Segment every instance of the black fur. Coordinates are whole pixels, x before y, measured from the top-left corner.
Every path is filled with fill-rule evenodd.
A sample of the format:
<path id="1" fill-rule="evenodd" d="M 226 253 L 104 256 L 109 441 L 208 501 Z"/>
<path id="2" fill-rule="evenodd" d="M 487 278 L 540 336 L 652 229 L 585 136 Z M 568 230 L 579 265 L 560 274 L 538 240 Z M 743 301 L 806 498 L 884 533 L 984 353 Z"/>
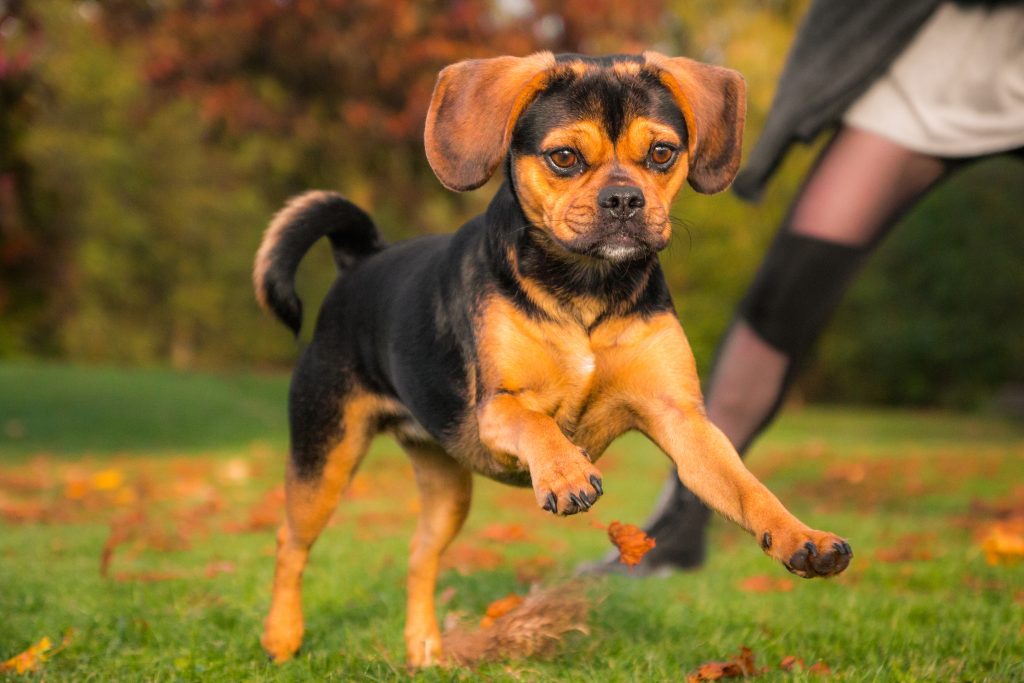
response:
<path id="1" fill-rule="evenodd" d="M 478 396 L 471 395 L 469 370 L 476 368 L 476 315 L 485 296 L 502 295 L 528 316 L 546 315 L 523 289 L 520 278 L 527 278 L 563 302 L 585 294 L 606 301 L 606 314 L 591 324 L 590 332 L 610 316 L 648 316 L 673 309 L 670 295 L 655 252 L 621 264 L 582 258 L 553 244 L 542 228 L 530 225 L 519 205 L 513 186 L 506 180 L 486 210 L 452 235 L 420 237 L 383 249 L 366 215 L 339 197 L 301 213 L 294 237 L 275 251 L 275 301 L 285 294 L 285 305 L 275 304 L 275 312 L 294 330 L 291 279 L 302 252 L 322 233 L 331 237 L 336 254 L 358 257 L 344 268 L 325 298 L 310 346 L 304 351 L 294 378 L 290 401 L 293 464 L 300 477 L 318 476 L 329 448 L 341 438 L 339 405 L 353 387 L 398 400 L 430 437 L 444 447 L 452 443 Z M 623 77 L 601 72 L 558 78 L 528 107 L 515 127 L 507 165 L 516 154 L 538 154 L 537 145 L 547 129 L 584 116 L 599 116 L 613 138 L 619 136 L 626 118 L 640 114 L 659 118 L 686 135 L 684 119 L 661 83 L 644 75 Z M 529 484 L 528 477 L 509 483 Z"/>
<path id="2" fill-rule="evenodd" d="M 317 240 L 325 236 L 330 240 L 333 256 L 339 273 L 357 261 L 383 249 L 385 245 L 370 217 L 361 209 L 338 194 L 323 192 L 315 195 L 308 201 L 297 206 L 295 212 L 289 216 L 280 238 L 273 246 L 269 254 L 269 265 L 263 275 L 262 283 L 264 296 L 268 306 L 286 326 L 298 336 L 302 321 L 302 304 L 294 289 L 294 279 L 298 266 L 305 254 Z"/>

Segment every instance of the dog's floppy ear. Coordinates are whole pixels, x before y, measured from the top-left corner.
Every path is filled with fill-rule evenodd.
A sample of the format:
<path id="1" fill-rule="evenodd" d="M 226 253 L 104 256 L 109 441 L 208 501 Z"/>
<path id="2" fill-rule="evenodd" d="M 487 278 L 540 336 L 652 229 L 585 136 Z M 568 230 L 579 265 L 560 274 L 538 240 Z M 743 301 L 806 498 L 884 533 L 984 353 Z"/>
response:
<path id="1" fill-rule="evenodd" d="M 443 185 L 455 191 L 473 190 L 487 181 L 508 151 L 512 129 L 521 113 L 547 82 L 546 72 L 555 66 L 555 59 L 551 52 L 539 52 L 523 58 L 508 56 L 459 62 L 443 69 L 439 74 L 427 115 L 424 135 L 427 158 L 433 170 Z"/>
<path id="2" fill-rule="evenodd" d="M 690 167 L 688 181 L 694 189 L 701 193 L 710 194 L 726 189 L 732 182 L 739 167 L 746 110 L 745 81 L 738 71 L 706 64 L 682 57 L 670 58 L 655 52 L 644 52 L 645 63 L 661 71 L 661 81 L 670 91 L 682 110 L 689 130 L 688 150 Z"/>

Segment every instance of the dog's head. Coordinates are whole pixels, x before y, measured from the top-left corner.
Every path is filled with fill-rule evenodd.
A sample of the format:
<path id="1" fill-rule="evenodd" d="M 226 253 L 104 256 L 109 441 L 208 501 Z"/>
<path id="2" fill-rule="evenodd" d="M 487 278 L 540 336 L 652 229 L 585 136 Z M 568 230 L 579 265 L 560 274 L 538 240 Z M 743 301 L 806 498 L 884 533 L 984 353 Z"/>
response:
<path id="1" fill-rule="evenodd" d="M 445 68 L 439 76 L 427 116 L 425 142 L 428 160 L 443 185 L 458 192 L 481 186 L 507 156 L 514 191 L 527 218 L 567 251 L 611 261 L 626 261 L 648 256 L 666 246 L 671 233 L 670 205 L 685 180 L 702 194 L 720 192 L 732 182 L 739 164 L 745 110 L 744 81 L 737 72 L 683 58 L 669 58 L 654 52 L 597 58 L 541 52 L 523 58 L 511 57 L 464 61 Z"/>

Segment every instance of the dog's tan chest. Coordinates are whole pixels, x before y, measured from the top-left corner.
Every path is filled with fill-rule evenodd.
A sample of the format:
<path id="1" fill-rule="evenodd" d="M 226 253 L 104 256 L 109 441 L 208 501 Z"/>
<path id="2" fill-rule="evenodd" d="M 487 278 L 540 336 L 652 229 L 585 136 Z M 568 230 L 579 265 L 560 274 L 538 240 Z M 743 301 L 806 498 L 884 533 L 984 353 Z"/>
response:
<path id="1" fill-rule="evenodd" d="M 490 301 L 484 312 L 478 341 L 479 381 L 483 383 L 483 395 L 511 394 L 528 410 L 552 417 L 566 435 L 597 457 L 616 436 L 637 426 L 630 405 L 644 395 L 657 395 L 658 385 L 650 379 L 655 376 L 666 382 L 691 381 L 678 375 L 679 360 L 693 359 L 675 317 L 667 314 L 651 321 L 635 317 L 612 319 L 589 331 L 581 325 L 568 322 L 532 319 L 502 299 Z M 663 372 L 651 372 L 662 367 Z"/>

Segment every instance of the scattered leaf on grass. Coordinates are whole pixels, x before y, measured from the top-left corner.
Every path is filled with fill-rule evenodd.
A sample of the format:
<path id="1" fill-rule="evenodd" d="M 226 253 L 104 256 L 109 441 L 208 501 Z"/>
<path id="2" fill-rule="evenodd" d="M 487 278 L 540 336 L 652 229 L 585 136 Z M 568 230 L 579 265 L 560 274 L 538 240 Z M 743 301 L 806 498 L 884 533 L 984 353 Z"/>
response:
<path id="1" fill-rule="evenodd" d="M 1024 559 L 1024 518 L 1016 518 L 990 525 L 982 537 L 981 544 L 988 564 L 993 565 L 1017 562 Z"/>
<path id="2" fill-rule="evenodd" d="M 779 667 L 784 671 L 793 671 L 799 667 L 799 669 L 809 673 L 820 675 L 831 675 L 831 669 L 825 662 L 820 660 L 811 666 L 807 667 L 803 658 L 799 658 L 794 655 L 788 655 L 781 660 Z"/>
<path id="3" fill-rule="evenodd" d="M 794 587 L 794 583 L 791 579 L 782 577 L 774 577 L 767 575 L 755 575 L 742 580 L 739 585 L 740 590 L 747 592 L 769 593 L 774 592 L 788 592 L 792 591 Z"/>
<path id="4" fill-rule="evenodd" d="M 69 629 L 65 633 L 60 646 L 54 647 L 50 637 L 44 637 L 24 651 L 14 656 L 0 664 L 0 672 L 14 672 L 19 674 L 36 671 L 42 663 L 65 648 L 73 637 L 73 630 Z"/>
<path id="5" fill-rule="evenodd" d="M 511 593 L 503 598 L 493 601 L 487 608 L 485 614 L 480 623 L 480 628 L 489 628 L 493 626 L 496 619 L 508 613 L 523 603 L 524 598 L 517 594 Z"/>
<path id="6" fill-rule="evenodd" d="M 549 657 L 557 651 L 568 633 L 575 631 L 586 633 L 586 622 L 589 609 L 589 599 L 576 587 L 563 585 L 542 590 L 534 589 L 517 605 L 494 620 L 488 628 L 468 629 L 456 622 L 447 629 L 443 637 L 443 651 L 448 662 L 465 666 L 473 666 L 486 662 L 534 657 Z"/>
<path id="7" fill-rule="evenodd" d="M 793 655 L 788 655 L 780 661 L 779 667 L 784 671 L 791 671 L 794 667 L 799 666 L 801 669 L 805 667 L 804 660 Z"/>
<path id="8" fill-rule="evenodd" d="M 764 670 L 756 667 L 754 654 L 747 646 L 742 646 L 739 652 L 727 661 L 714 661 L 705 663 L 699 666 L 697 670 L 687 675 L 687 683 L 699 683 L 703 681 L 713 681 L 725 678 L 754 677 L 761 674 Z"/>
<path id="9" fill-rule="evenodd" d="M 612 521 L 607 530 L 610 540 L 620 551 L 620 562 L 629 566 L 635 566 L 640 562 L 645 554 L 655 547 L 655 539 L 648 537 L 642 529 L 631 524 L 624 524 L 617 521 Z"/>
<path id="10" fill-rule="evenodd" d="M 823 661 L 819 661 L 807 669 L 807 672 L 822 675 L 830 675 L 831 671 L 830 667 Z"/>
<path id="11" fill-rule="evenodd" d="M 479 534 L 480 537 L 489 540 L 501 542 L 514 542 L 527 540 L 528 534 L 525 527 L 521 524 L 516 523 L 510 524 L 493 523 L 485 527 Z"/>
<path id="12" fill-rule="evenodd" d="M 456 544 L 445 553 L 442 558 L 442 568 L 452 568 L 462 575 L 468 575 L 477 570 L 485 570 L 494 569 L 505 564 L 504 555 L 492 549 L 476 547 L 462 544 Z"/>

